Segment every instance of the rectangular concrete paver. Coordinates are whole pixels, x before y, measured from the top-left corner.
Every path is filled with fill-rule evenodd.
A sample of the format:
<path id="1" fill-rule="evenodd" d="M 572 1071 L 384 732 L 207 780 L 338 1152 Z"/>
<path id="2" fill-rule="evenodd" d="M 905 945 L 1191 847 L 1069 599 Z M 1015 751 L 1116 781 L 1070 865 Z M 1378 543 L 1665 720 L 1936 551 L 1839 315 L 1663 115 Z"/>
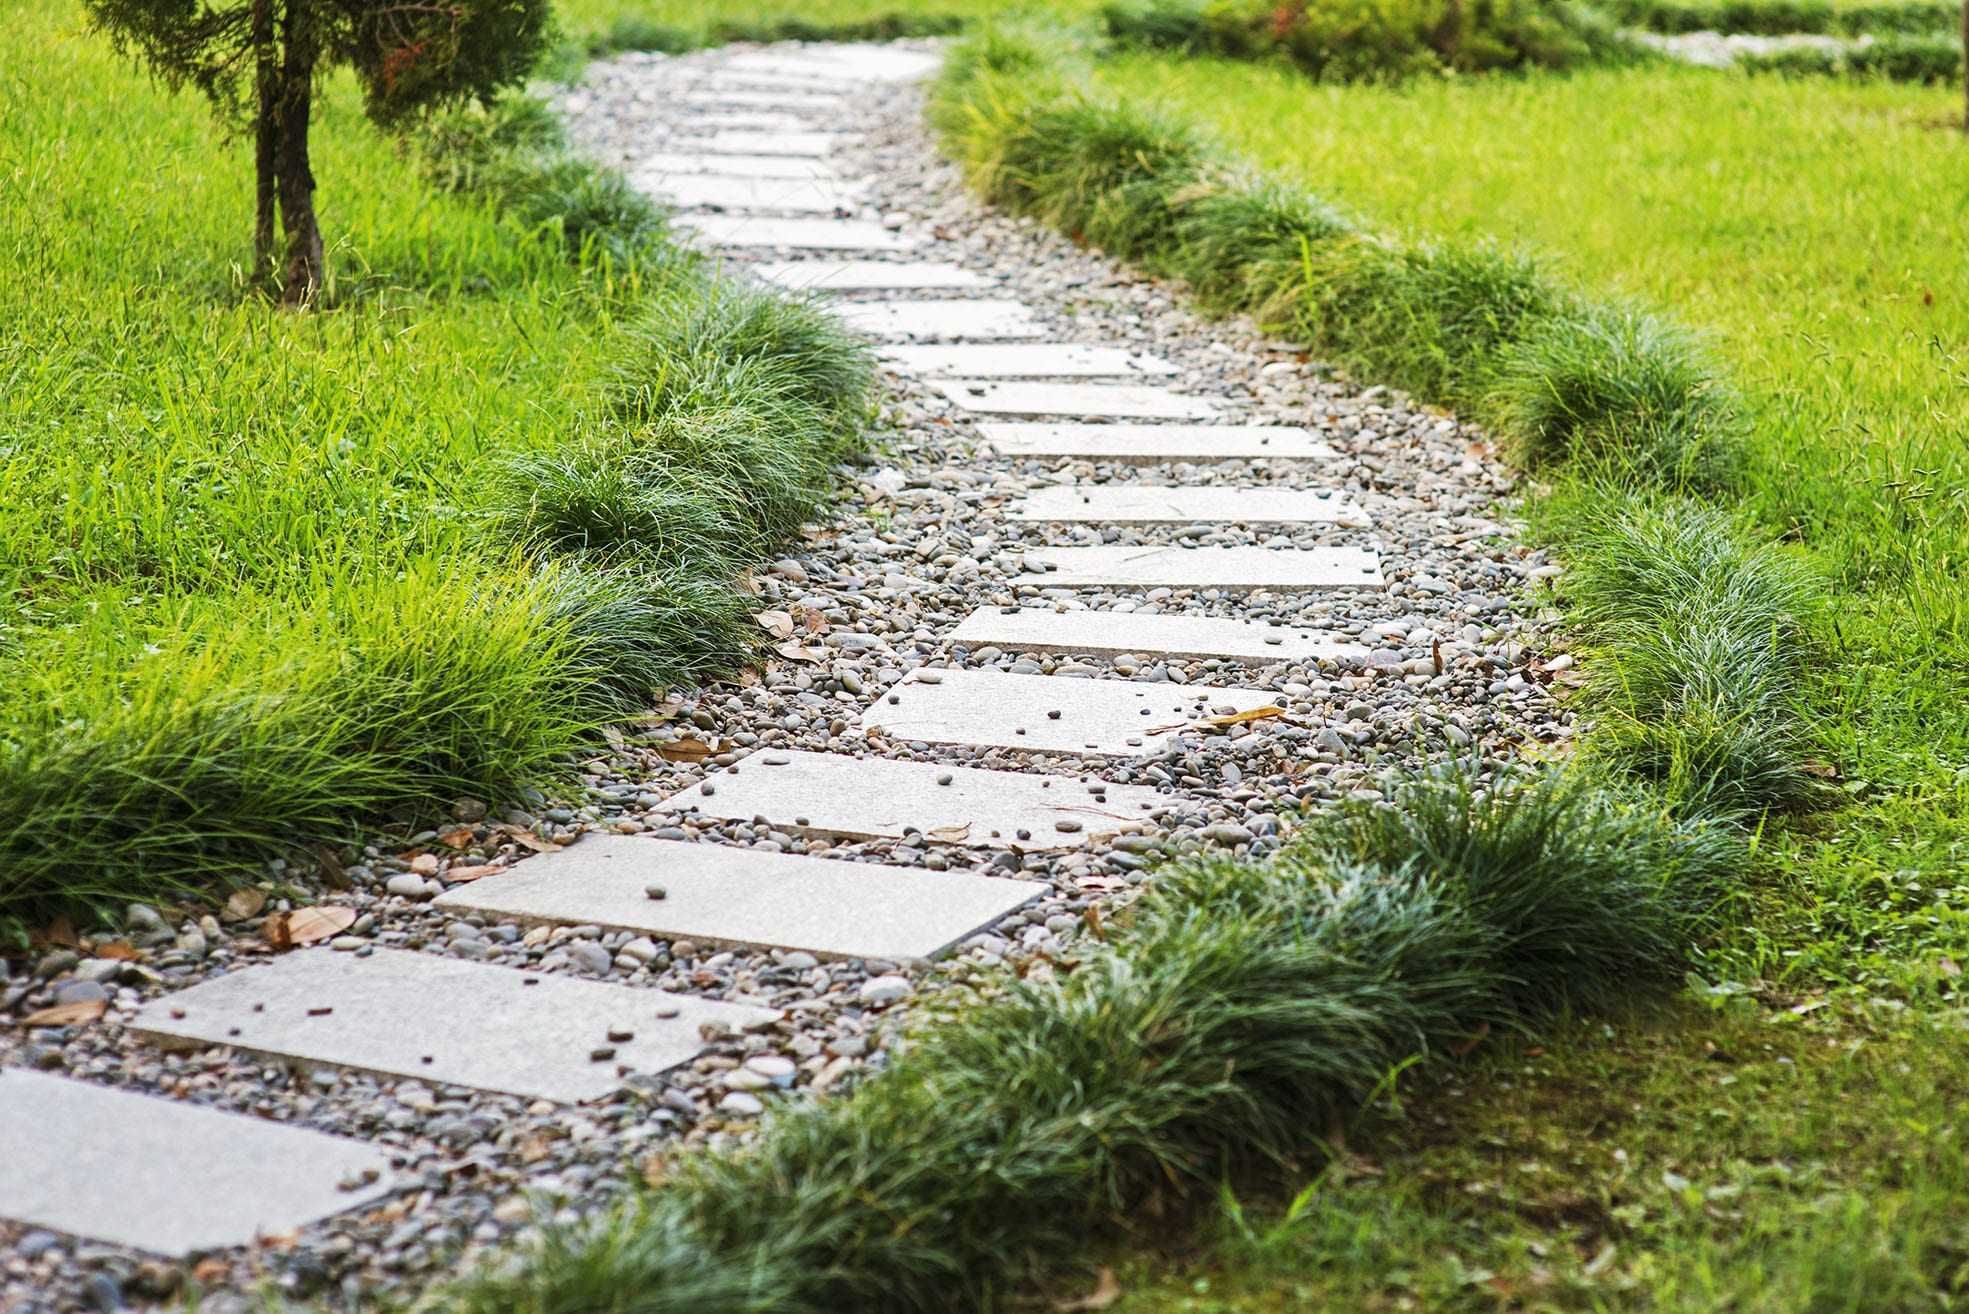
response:
<path id="1" fill-rule="evenodd" d="M 948 642 L 974 651 L 988 645 L 1014 652 L 1065 653 L 1103 657 L 1125 654 L 1183 658 L 1227 658 L 1255 662 L 1365 657 L 1366 647 L 1305 626 L 1263 624 L 1227 618 L 1182 615 L 1124 613 L 1093 609 L 1061 610 L 989 606 L 974 611 L 950 634 Z"/>
<path id="2" fill-rule="evenodd" d="M 1207 522 L 1211 523 L 1278 524 L 1326 523 L 1365 528 L 1372 522 L 1358 506 L 1337 495 L 1279 487 L 1241 488 L 1224 486 L 1156 485 L 1129 482 L 1039 487 L 1011 508 L 1011 519 L 1027 521 L 1134 524 Z"/>
<path id="3" fill-rule="evenodd" d="M 0 1218 L 174 1258 L 252 1244 L 257 1236 L 284 1234 L 328 1216 L 372 1203 L 394 1189 L 388 1153 L 378 1147 L 298 1127 L 67 1078 L 12 1068 L 0 1070 Z"/>
<path id="4" fill-rule="evenodd" d="M 1246 711 L 1275 704 L 1279 695 L 1263 690 L 953 669 L 913 672 L 886 691 L 861 719 L 864 730 L 900 740 L 1012 748 L 1034 752 L 1134 756 L 1158 751 L 1190 723 L 1217 713 Z"/>
<path id="5" fill-rule="evenodd" d="M 661 812 L 748 821 L 760 816 L 776 827 L 854 839 L 900 838 L 908 830 L 920 831 L 931 841 L 979 846 L 1053 849 L 1077 847 L 1150 825 L 1153 812 L 1169 801 L 1155 791 L 1141 786 L 1092 784 L 1068 777 L 820 753 L 767 751 L 754 754 L 696 786 L 663 800 Z"/>
<path id="6" fill-rule="evenodd" d="M 1180 394 L 1166 389 L 1128 384 L 993 383 L 987 380 L 954 379 L 937 383 L 939 390 L 964 409 L 978 413 L 1033 416 L 1048 415 L 1129 418 L 1203 419 L 1217 415 L 1221 407 L 1210 399 Z"/>
<path id="7" fill-rule="evenodd" d="M 1164 359 L 1119 348 L 1081 344 L 1007 344 L 898 346 L 884 349 L 881 354 L 893 363 L 919 375 L 953 375 L 973 377 L 1084 377 L 1175 374 L 1177 368 Z"/>
<path id="8" fill-rule="evenodd" d="M 1363 548 L 1274 549 L 1256 546 L 1210 547 L 1097 546 L 1029 548 L 1022 554 L 1028 563 L 1047 563 L 1057 568 L 1034 571 L 1015 577 L 1014 583 L 1051 587 L 1161 587 L 1242 590 L 1294 590 L 1382 587 L 1378 554 Z"/>
<path id="9" fill-rule="evenodd" d="M 596 835 L 561 851 L 529 859 L 507 873 L 457 887 L 435 902 L 442 907 L 565 924 L 589 923 L 659 936 L 801 950 L 834 956 L 883 959 L 930 958 L 1047 890 L 1044 884 L 959 873 L 938 873 L 723 845 Z M 649 896 L 652 885 L 663 891 L 660 900 Z"/>
<path id="10" fill-rule="evenodd" d="M 697 1028 L 708 1021 L 740 1028 L 774 1016 L 768 1010 L 557 974 L 548 974 L 381 947 L 369 956 L 310 949 L 225 975 L 150 1002 L 138 1015 L 131 1029 L 157 1039 L 197 1041 L 318 1064 L 570 1102 L 602 1097 L 620 1086 L 624 1073 L 659 1073 L 693 1059 L 703 1046 Z"/>
<path id="11" fill-rule="evenodd" d="M 729 247 L 763 247 L 823 250 L 865 251 L 905 250 L 917 244 L 915 237 L 887 230 L 878 223 L 859 220 L 815 218 L 768 218 L 745 215 L 695 215 L 680 215 L 675 221 L 679 227 L 693 230 L 712 243 Z"/>
<path id="12" fill-rule="evenodd" d="M 872 81 L 892 82 L 912 80 L 926 76 L 938 67 L 939 57 L 930 53 L 863 44 L 859 45 L 804 49 L 783 54 L 765 51 L 736 55 L 726 62 L 726 67 L 757 70 L 811 71 L 823 74 L 847 77 L 859 82 Z"/>
<path id="13" fill-rule="evenodd" d="M 654 190 L 664 178 L 677 174 L 706 173 L 734 177 L 799 179 L 844 184 L 849 183 L 832 164 L 820 159 L 799 157 L 708 154 L 692 149 L 699 139 L 673 141 L 674 150 L 654 152 L 640 158 L 630 169 L 631 180 Z"/>
<path id="14" fill-rule="evenodd" d="M 1332 459 L 1337 454 L 1325 443 L 1297 427 L 1175 424 L 1098 424 L 989 422 L 978 425 L 979 432 L 996 451 L 1008 456 L 1069 457 L 1133 463 L 1190 462 L 1272 458 L 1297 459 Z"/>
<path id="15" fill-rule="evenodd" d="M 650 192 L 676 206 L 742 211 L 774 211 L 796 213 L 830 214 L 860 205 L 859 188 L 813 179 L 778 179 L 708 174 L 681 173 L 665 177 L 648 178 Z"/>
<path id="16" fill-rule="evenodd" d="M 737 130 L 722 130 L 705 137 L 703 149 L 712 154 L 724 153 L 753 155 L 818 157 L 828 154 L 844 141 L 843 134 L 817 131 L 766 133 Z"/>
<path id="17" fill-rule="evenodd" d="M 853 328 L 884 339 L 903 340 L 914 338 L 1028 338 L 1042 336 L 1045 330 L 1026 306 L 1012 300 L 901 300 L 843 304 L 835 307 L 835 313 Z"/>
<path id="18" fill-rule="evenodd" d="M 759 277 L 778 286 L 819 291 L 859 291 L 980 287 L 987 282 L 980 275 L 946 262 L 815 261 L 762 262 L 752 267 Z"/>
<path id="19" fill-rule="evenodd" d="M 680 90 L 677 97 L 679 104 L 751 107 L 778 109 L 838 110 L 846 103 L 841 95 L 836 94 L 760 89 L 742 84 L 737 85 L 712 83 L 698 85 Z"/>

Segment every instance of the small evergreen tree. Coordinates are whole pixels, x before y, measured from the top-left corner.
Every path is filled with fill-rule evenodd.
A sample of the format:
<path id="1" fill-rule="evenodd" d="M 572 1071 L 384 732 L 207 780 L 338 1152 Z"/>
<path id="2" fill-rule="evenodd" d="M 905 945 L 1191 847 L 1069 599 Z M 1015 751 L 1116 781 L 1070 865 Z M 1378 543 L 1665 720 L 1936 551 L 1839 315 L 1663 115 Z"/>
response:
<path id="1" fill-rule="evenodd" d="M 315 180 L 309 160 L 309 131 L 315 82 L 337 64 L 349 66 L 360 81 L 369 117 L 386 127 L 425 108 L 489 94 L 524 79 L 539 54 L 547 24 L 548 0 L 83 0 L 92 20 L 124 52 L 138 57 L 174 89 L 189 84 L 207 96 L 224 123 L 253 128 L 257 174 L 255 237 L 256 268 L 264 275 L 273 267 L 276 209 L 286 241 L 282 295 L 288 305 L 308 304 L 323 282 L 323 244 L 314 209 Z"/>

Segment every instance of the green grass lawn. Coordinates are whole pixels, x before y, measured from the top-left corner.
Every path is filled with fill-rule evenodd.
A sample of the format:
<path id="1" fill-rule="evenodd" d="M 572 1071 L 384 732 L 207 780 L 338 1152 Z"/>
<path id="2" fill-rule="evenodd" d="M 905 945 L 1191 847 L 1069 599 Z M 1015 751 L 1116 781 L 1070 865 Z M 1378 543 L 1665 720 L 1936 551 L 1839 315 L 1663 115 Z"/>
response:
<path id="1" fill-rule="evenodd" d="M 1745 510 L 1767 529 L 1804 545 L 1841 600 L 1814 711 L 1853 807 L 1766 835 L 1776 872 L 1762 919 L 1717 959 L 1719 974 L 1924 992 L 1952 985 L 1943 962 L 1969 950 L 1969 896 L 1948 877 L 1969 859 L 1969 534 L 1969 262 L 1969 143 L 1948 127 L 1959 108 L 1948 92 L 1661 69 L 1592 71 L 1566 77 L 1469 79 L 1399 88 L 1320 86 L 1285 71 L 1223 62 L 1125 56 L 1100 65 L 1101 82 L 1126 98 L 1202 124 L 1251 163 L 1319 193 L 1380 227 L 1417 237 L 1500 243 L 1539 254 L 1582 290 L 1635 298 L 1700 333 L 1746 393 L 1757 430 Z"/>
<path id="2" fill-rule="evenodd" d="M 1112 1314 L 1273 1314 L 1309 1310 L 1491 1314 L 1497 1311 L 1648 1311 L 1652 1314 L 1928 1314 L 1969 1308 L 1969 1236 L 1961 1205 L 1969 1190 L 1961 1109 L 1969 1095 L 1969 1049 L 1960 1030 L 1859 1012 L 1834 1021 L 1739 1002 L 1716 1013 L 1694 1008 L 1668 1019 L 1564 1028 L 1538 1046 L 1511 1045 L 1458 1079 L 1409 1101 L 1388 1101 L 1356 1131 L 1357 1141 L 1295 1203 L 1257 1190 L 1225 1207 L 1188 1253 L 1123 1256 L 1115 1267 L 1125 1293 Z"/>
<path id="3" fill-rule="evenodd" d="M 672 682 L 744 659 L 752 638 L 731 574 L 812 512 L 863 406 L 864 356 L 810 312 L 715 294 L 698 265 L 662 238 L 659 216 L 603 173 L 528 146 L 485 157 L 482 187 L 440 186 L 428 143 L 384 137 L 363 119 L 352 82 L 331 78 L 317 104 L 314 163 L 332 276 L 318 312 L 276 311 L 249 282 L 251 169 L 247 143 L 226 139 L 194 95 L 172 96 L 120 58 L 68 2 L 19 15 L 0 66 L 0 489 L 0 940 L 17 940 L 25 919 L 126 899 L 222 890 L 224 876 L 352 834 L 357 822 L 427 810 L 463 793 L 497 801 L 567 776 L 567 756 L 596 726 Z M 742 395 L 746 352 L 764 352 L 766 374 L 823 360 L 764 412 Z M 649 489 L 672 521 L 638 525 L 638 542 L 588 550 Z M 685 411 L 714 422 L 710 439 L 692 435 Z M 631 403 L 621 382 L 656 381 Z M 467 160 L 454 132 L 447 167 Z"/>

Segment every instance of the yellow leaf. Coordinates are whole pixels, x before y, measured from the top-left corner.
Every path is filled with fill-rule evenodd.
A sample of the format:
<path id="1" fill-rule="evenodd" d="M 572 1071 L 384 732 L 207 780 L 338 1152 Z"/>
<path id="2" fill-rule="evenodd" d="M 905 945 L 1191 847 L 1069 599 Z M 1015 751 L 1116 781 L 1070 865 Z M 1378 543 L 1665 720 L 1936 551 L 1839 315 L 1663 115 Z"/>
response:
<path id="1" fill-rule="evenodd" d="M 99 999 L 51 1006 L 27 1015 L 22 1021 L 22 1027 L 57 1027 L 84 1024 L 101 1018 L 107 1010 L 107 1000 Z"/>

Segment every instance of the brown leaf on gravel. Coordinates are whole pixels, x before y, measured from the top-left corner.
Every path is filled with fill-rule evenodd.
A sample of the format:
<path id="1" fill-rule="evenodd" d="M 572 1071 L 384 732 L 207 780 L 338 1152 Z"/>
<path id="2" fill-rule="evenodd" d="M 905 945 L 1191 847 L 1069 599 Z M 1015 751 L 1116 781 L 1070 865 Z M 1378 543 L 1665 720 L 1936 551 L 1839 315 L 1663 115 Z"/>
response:
<path id="1" fill-rule="evenodd" d="M 786 612 L 777 610 L 767 610 L 754 615 L 753 620 L 777 639 L 784 640 L 790 639 L 795 631 L 795 623 L 793 617 Z"/>
<path id="2" fill-rule="evenodd" d="M 725 750 L 724 746 L 687 736 L 658 743 L 654 746 L 659 756 L 668 761 L 687 764 L 695 764 Z"/>
<path id="3" fill-rule="evenodd" d="M 829 660 L 829 653 L 825 648 L 803 645 L 794 640 L 776 645 L 775 650 L 779 655 L 789 660 L 812 663 L 820 663 Z"/>
<path id="4" fill-rule="evenodd" d="M 534 853 L 541 854 L 558 851 L 558 846 L 545 841 L 532 832 L 515 828 L 509 828 L 506 833 L 518 844 Z"/>
<path id="5" fill-rule="evenodd" d="M 443 832 L 439 836 L 440 842 L 455 850 L 461 850 L 470 846 L 477 836 L 470 826 L 460 826 Z"/>
<path id="6" fill-rule="evenodd" d="M 358 916 L 353 908 L 339 906 L 313 906 L 277 914 L 267 920 L 263 933 L 269 945 L 276 950 L 286 950 L 320 942 L 339 934 L 355 922 Z"/>
<path id="7" fill-rule="evenodd" d="M 959 825 L 951 826 L 933 827 L 926 832 L 926 837 L 934 841 L 956 843 L 967 839 L 971 829 L 970 823 L 964 823 Z"/>
<path id="8" fill-rule="evenodd" d="M 107 1012 L 108 1002 L 105 998 L 50 1006 L 29 1014 L 20 1021 L 25 1028 L 44 1027 L 58 1027 L 85 1024 L 99 1019 Z"/>
<path id="9" fill-rule="evenodd" d="M 1490 1026 L 1488 1022 L 1480 1023 L 1476 1031 L 1465 1039 L 1448 1046 L 1450 1053 L 1456 1057 L 1464 1057 L 1474 1051 L 1489 1034 Z"/>
<path id="10" fill-rule="evenodd" d="M 1124 1293 L 1123 1289 L 1111 1268 L 1104 1266 L 1100 1270 L 1095 1290 L 1083 1296 L 1054 1302 L 1053 1309 L 1060 1314 L 1082 1314 L 1082 1312 L 1106 1310 L 1119 1301 Z"/>
<path id="11" fill-rule="evenodd" d="M 58 916 L 41 932 L 38 938 L 41 944 L 70 948 L 79 948 L 79 939 L 70 920 L 65 916 Z"/>
<path id="12" fill-rule="evenodd" d="M 191 1276 L 198 1282 L 208 1286 L 224 1282 L 230 1272 L 226 1260 L 209 1257 L 200 1261 L 191 1268 Z"/>
<path id="13" fill-rule="evenodd" d="M 128 941 L 115 940 L 95 943 L 91 951 L 93 957 L 121 961 L 136 961 L 140 956 L 139 951 Z"/>
<path id="14" fill-rule="evenodd" d="M 244 921 L 258 915 L 265 907 L 267 896 L 264 890 L 249 887 L 236 890 L 228 897 L 223 912 L 226 919 L 232 921 Z"/>
<path id="15" fill-rule="evenodd" d="M 464 883 L 477 880 L 503 870 L 499 864 L 483 864 L 463 867 L 454 867 L 444 873 L 444 879 L 450 883 Z"/>

